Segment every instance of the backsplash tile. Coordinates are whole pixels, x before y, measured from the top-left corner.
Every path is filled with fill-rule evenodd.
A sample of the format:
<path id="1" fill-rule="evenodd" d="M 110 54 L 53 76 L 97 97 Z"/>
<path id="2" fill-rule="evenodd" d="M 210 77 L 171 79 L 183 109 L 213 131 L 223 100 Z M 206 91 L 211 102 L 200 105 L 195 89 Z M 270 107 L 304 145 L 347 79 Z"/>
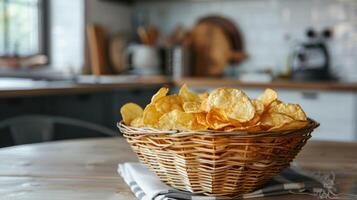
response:
<path id="1" fill-rule="evenodd" d="M 312 27 L 317 30 L 321 30 L 327 27 L 333 28 L 334 34 L 333 38 L 329 43 L 332 60 L 332 67 L 335 72 L 345 80 L 357 81 L 357 1 L 351 0 L 242 0 L 206 1 L 169 1 L 140 2 L 135 4 L 134 9 L 135 13 L 141 13 L 148 17 L 152 23 L 156 24 L 166 34 L 170 33 L 177 25 L 183 25 L 186 27 L 192 27 L 198 18 L 211 14 L 217 14 L 225 16 L 233 20 L 240 28 L 244 37 L 247 51 L 250 57 L 247 61 L 242 64 L 241 68 L 245 70 L 255 70 L 268 68 L 272 68 L 277 71 L 283 69 L 286 65 L 287 57 L 291 48 L 295 42 L 305 39 L 304 33 L 307 28 Z M 285 38 L 291 38 L 289 41 Z"/>

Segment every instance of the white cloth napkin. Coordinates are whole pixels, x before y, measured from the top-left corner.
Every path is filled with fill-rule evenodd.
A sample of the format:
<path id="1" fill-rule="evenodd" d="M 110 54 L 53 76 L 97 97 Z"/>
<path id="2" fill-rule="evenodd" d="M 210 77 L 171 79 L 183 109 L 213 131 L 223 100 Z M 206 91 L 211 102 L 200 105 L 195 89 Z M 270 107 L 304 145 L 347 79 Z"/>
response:
<path id="1" fill-rule="evenodd" d="M 165 184 L 152 172 L 141 163 L 124 163 L 118 165 L 118 172 L 134 194 L 139 200 L 167 200 L 171 199 L 194 200 L 214 200 L 229 199 L 224 197 L 211 197 L 200 194 L 195 194 L 175 189 L 170 187 Z M 275 196 L 284 194 L 305 192 L 304 194 L 308 193 L 315 196 L 329 192 L 324 185 L 327 184 L 321 184 L 321 180 L 317 180 L 316 177 L 307 176 L 299 170 L 295 169 L 287 168 L 261 188 L 253 192 L 238 197 L 241 199 L 269 196 Z"/>
<path id="2" fill-rule="evenodd" d="M 137 198 L 142 200 L 146 200 L 159 199 L 158 196 L 163 193 L 168 192 L 173 189 L 162 182 L 159 179 L 155 174 L 146 168 L 143 164 L 137 163 L 125 163 L 123 164 L 119 164 L 118 169 L 118 173 L 122 176 L 124 180 L 134 193 Z"/>

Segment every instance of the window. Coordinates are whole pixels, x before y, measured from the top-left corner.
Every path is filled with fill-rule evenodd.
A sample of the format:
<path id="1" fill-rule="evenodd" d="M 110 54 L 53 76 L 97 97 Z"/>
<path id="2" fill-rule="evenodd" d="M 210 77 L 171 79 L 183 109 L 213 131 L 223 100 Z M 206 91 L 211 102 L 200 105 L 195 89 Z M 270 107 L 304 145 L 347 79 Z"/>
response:
<path id="1" fill-rule="evenodd" d="M 0 56 L 5 57 L 15 57 L 13 56 L 26 57 L 42 54 L 46 54 L 46 26 L 45 20 L 46 8 L 45 4 L 46 0 L 0 0 Z"/>

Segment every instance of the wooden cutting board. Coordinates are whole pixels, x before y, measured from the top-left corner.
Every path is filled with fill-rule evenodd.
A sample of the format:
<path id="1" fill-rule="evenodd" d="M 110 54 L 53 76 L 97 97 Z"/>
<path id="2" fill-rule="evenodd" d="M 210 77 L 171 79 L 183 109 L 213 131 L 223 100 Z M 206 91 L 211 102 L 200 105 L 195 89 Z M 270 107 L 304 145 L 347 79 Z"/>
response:
<path id="1" fill-rule="evenodd" d="M 246 58 L 246 53 L 244 52 L 242 38 L 238 30 L 232 22 L 225 18 L 217 16 L 209 16 L 199 20 L 197 24 L 193 27 L 190 38 L 190 47 L 192 55 L 193 76 L 223 76 L 225 66 L 230 63 L 233 62 L 239 63 Z"/>
<path id="2" fill-rule="evenodd" d="M 108 51 L 106 41 L 106 36 L 104 28 L 98 25 L 90 24 L 92 25 L 87 25 L 87 34 L 89 51 L 90 57 L 90 61 L 92 72 L 92 74 L 96 75 L 100 75 L 111 74 L 111 70 L 108 64 L 107 51 Z"/>

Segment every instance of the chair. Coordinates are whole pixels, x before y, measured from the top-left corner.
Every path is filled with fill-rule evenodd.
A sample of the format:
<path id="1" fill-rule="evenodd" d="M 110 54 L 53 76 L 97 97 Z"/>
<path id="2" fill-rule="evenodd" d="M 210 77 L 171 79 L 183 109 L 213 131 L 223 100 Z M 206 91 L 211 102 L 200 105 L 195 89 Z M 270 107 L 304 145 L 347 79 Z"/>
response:
<path id="1" fill-rule="evenodd" d="M 116 132 L 108 128 L 89 122 L 81 120 L 64 117 L 57 116 L 35 115 L 25 115 L 7 119 L 0 122 L 0 128 L 9 128 L 13 139 L 16 145 L 20 144 L 24 144 L 40 142 L 49 141 L 53 140 L 54 132 L 54 124 L 61 124 L 73 126 L 95 131 L 106 135 L 113 136 L 117 135 Z"/>

